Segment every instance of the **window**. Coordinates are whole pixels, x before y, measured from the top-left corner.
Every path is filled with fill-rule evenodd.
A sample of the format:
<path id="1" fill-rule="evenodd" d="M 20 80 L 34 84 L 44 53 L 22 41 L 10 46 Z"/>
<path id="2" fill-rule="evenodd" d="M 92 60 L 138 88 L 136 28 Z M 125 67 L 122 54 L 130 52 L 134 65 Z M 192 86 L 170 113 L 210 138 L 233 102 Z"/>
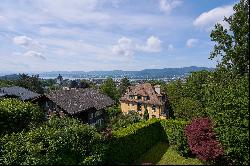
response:
<path id="1" fill-rule="evenodd" d="M 152 111 L 156 112 L 154 111 L 156 111 L 156 106 L 154 104 L 152 107 Z"/>

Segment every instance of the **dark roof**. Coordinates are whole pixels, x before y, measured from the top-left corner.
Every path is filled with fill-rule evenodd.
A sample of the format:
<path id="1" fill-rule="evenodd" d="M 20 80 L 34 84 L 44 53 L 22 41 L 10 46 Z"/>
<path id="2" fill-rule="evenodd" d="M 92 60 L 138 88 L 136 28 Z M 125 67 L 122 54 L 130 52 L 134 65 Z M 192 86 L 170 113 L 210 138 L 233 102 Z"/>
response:
<path id="1" fill-rule="evenodd" d="M 103 94 L 102 94 L 97 90 L 90 88 L 86 88 L 84 89 L 79 89 L 61 90 L 57 90 L 50 93 L 46 95 L 47 97 L 57 105 L 70 114 L 76 114 L 91 108 L 96 108 L 94 109 L 99 110 L 112 105 L 115 103 L 111 98 Z"/>
<path id="2" fill-rule="evenodd" d="M 154 88 L 150 83 L 143 83 L 145 84 L 141 84 L 133 86 L 129 86 L 126 91 L 126 93 L 121 97 L 120 101 L 134 102 L 138 102 L 140 101 L 142 103 L 148 104 L 163 105 L 165 101 L 160 101 L 158 97 L 159 96 L 163 96 L 163 94 L 157 94 L 157 93 Z M 149 98 L 149 100 L 143 101 L 145 100 L 137 99 L 131 99 L 130 96 L 139 96 L 137 95 L 142 96 L 148 96 Z"/>
<path id="3" fill-rule="evenodd" d="M 36 93 L 24 88 L 18 86 L 15 86 L 11 87 L 4 87 L 0 88 L 0 97 L 3 96 L 15 96 L 20 99 L 23 100 L 28 100 L 33 99 L 37 97 L 42 96 L 40 94 Z"/>

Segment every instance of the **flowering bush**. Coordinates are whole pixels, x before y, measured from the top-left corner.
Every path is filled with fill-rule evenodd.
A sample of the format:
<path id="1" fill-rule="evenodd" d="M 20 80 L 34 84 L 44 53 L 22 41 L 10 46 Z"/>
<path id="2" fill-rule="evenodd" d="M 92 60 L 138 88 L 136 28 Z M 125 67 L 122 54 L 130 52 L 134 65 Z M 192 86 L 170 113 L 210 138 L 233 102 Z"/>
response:
<path id="1" fill-rule="evenodd" d="M 198 118 L 192 120 L 191 124 L 188 125 L 185 129 L 185 133 L 187 137 L 189 146 L 192 153 L 196 155 L 199 159 L 203 161 L 210 162 L 216 161 L 221 157 L 223 156 L 223 150 L 219 142 L 218 142 L 212 129 L 212 123 L 210 119 L 208 118 Z"/>

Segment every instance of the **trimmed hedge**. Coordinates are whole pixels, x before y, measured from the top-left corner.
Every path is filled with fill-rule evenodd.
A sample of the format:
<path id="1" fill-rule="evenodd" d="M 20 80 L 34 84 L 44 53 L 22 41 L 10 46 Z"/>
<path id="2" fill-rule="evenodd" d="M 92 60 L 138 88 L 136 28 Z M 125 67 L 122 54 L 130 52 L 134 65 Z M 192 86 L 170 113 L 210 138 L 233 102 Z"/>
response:
<path id="1" fill-rule="evenodd" d="M 143 154 L 149 150 L 153 146 L 160 141 L 163 141 L 166 137 L 163 129 L 161 125 L 160 120 L 156 119 L 152 119 L 150 120 L 141 122 L 130 125 L 126 128 L 121 129 L 113 132 L 113 136 L 109 142 L 108 163 L 115 164 L 130 164 L 137 159 Z"/>
<path id="2" fill-rule="evenodd" d="M 191 151 L 190 151 L 186 136 L 184 130 L 188 123 L 187 121 L 171 120 L 171 119 L 169 120 L 161 120 L 161 124 L 164 129 L 165 133 L 166 136 L 170 146 L 171 146 L 178 151 L 181 155 L 186 156 L 190 155 Z"/>

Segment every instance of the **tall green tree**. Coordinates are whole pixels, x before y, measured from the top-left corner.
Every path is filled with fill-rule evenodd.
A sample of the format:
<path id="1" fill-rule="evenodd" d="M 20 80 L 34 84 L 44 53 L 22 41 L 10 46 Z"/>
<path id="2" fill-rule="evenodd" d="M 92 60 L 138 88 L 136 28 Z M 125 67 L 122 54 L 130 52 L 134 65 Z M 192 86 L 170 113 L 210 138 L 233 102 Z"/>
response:
<path id="1" fill-rule="evenodd" d="M 249 0 L 239 0 L 241 1 L 232 8 L 235 12 L 233 15 L 223 20 L 229 24 L 229 29 L 227 29 L 220 24 L 216 24 L 215 27 L 210 36 L 212 41 L 216 42 L 213 50 L 210 55 L 210 59 L 217 57 L 221 57 L 221 62 L 217 65 L 221 68 L 225 68 L 233 72 L 234 74 L 239 75 L 249 74 Z"/>
<path id="2" fill-rule="evenodd" d="M 210 77 L 211 73 L 212 72 L 205 70 L 201 70 L 203 71 L 192 72 L 190 76 L 186 79 L 186 83 L 184 85 L 184 92 L 185 96 L 193 99 L 194 100 L 198 101 L 203 105 L 201 106 L 205 107 L 206 101 L 206 100 L 204 97 L 205 92 L 204 91 L 204 87 L 207 85 L 209 77 Z"/>
<path id="3" fill-rule="evenodd" d="M 16 85 L 30 90 L 41 94 L 44 93 L 43 86 L 42 82 L 39 79 L 39 75 L 34 75 L 30 76 L 27 74 L 26 74 L 22 73 L 24 74 L 19 74 L 19 78 L 16 83 Z"/>
<path id="4" fill-rule="evenodd" d="M 105 94 L 117 102 L 119 102 L 120 94 L 118 88 L 117 88 L 115 83 L 113 79 L 110 76 L 109 79 L 108 77 L 100 87 L 101 92 L 104 94 Z"/>
<path id="5" fill-rule="evenodd" d="M 125 77 L 121 79 L 121 83 L 119 88 L 121 96 L 122 95 L 126 92 L 126 89 L 129 88 L 127 87 L 131 85 L 131 84 L 128 78 L 126 77 Z"/>

